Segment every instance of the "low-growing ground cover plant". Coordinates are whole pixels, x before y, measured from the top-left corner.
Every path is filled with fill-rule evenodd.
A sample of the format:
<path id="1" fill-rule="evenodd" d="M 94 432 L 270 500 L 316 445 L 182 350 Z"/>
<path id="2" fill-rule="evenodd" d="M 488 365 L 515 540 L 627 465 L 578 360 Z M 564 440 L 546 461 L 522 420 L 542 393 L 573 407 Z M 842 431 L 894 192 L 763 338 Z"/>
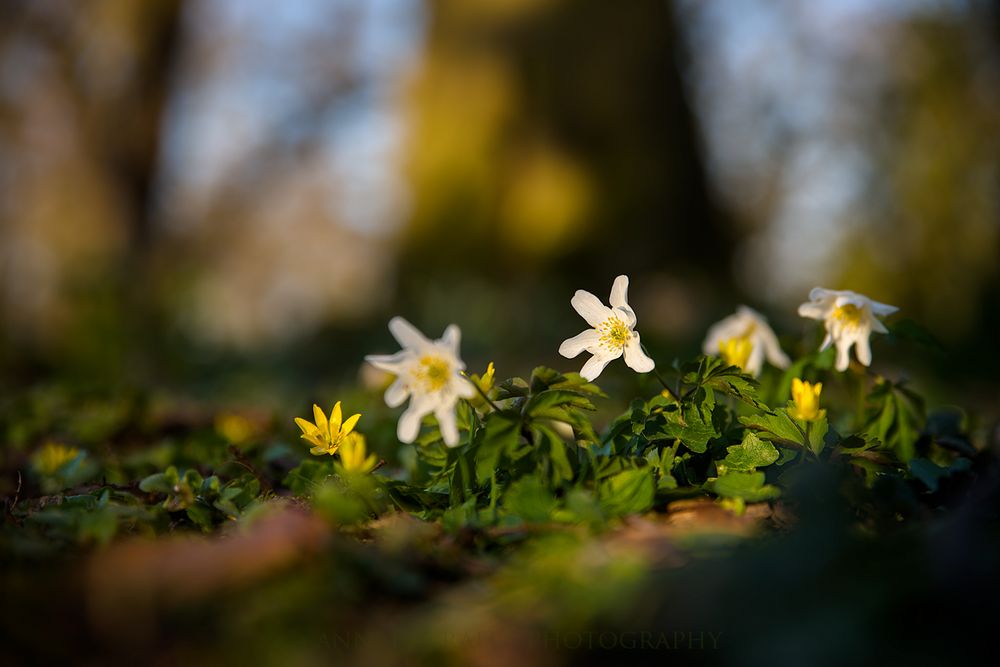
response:
<path id="1" fill-rule="evenodd" d="M 558 346 L 564 358 L 590 355 L 579 372 L 539 366 L 523 377 L 505 378 L 491 362 L 482 374 L 468 373 L 460 352 L 460 328 L 453 324 L 435 341 L 399 316 L 388 323 L 401 351 L 364 357 L 386 376 L 377 391 L 354 389 L 314 405 L 312 418 L 204 412 L 178 420 L 146 396 L 109 397 L 99 405 L 69 393 L 30 392 L 3 404 L 7 442 L 0 466 L 19 481 L 4 503 L 2 580 L 19 605 L 34 597 L 34 562 L 48 562 L 47 584 L 73 582 L 57 607 L 72 623 L 65 649 L 97 656 L 157 648 L 174 660 L 216 632 L 219 655 L 251 654 L 267 645 L 291 652 L 289 627 L 302 618 L 312 644 L 297 647 L 307 664 L 335 655 L 360 661 L 433 662 L 441 654 L 458 663 L 496 648 L 481 632 L 543 665 L 563 649 L 583 649 L 584 632 L 607 633 L 602 650 L 675 650 L 710 641 L 727 655 L 763 656 L 735 642 L 751 632 L 735 620 L 750 613 L 743 599 L 712 615 L 694 605 L 684 613 L 662 606 L 681 592 L 700 594 L 670 573 L 683 569 L 700 583 L 716 581 L 735 596 L 752 566 L 788 599 L 796 595 L 777 573 L 804 558 L 829 569 L 829 582 L 853 580 L 841 567 L 870 536 L 893 537 L 873 563 L 902 558 L 909 527 L 977 497 L 995 510 L 996 455 L 970 439 L 965 417 L 954 409 L 931 410 L 911 383 L 874 372 L 871 333 L 891 334 L 895 309 L 853 292 L 814 289 L 798 314 L 823 323 L 823 344 L 791 359 L 762 315 L 744 306 L 708 330 L 701 356 L 688 360 L 654 359 L 639 340 L 638 315 L 628 303 L 628 277 L 616 278 L 607 307 L 589 291 L 577 291 L 570 303 L 590 327 Z M 620 356 L 627 369 L 650 379 L 622 413 L 603 423 L 593 416 L 606 395 L 595 381 Z M 40 633 L 7 603 L 3 618 L 30 644 Z M 749 535 L 768 537 L 736 559 Z M 242 644 L 238 637 L 263 622 L 258 639 Z M 393 628 L 393 642 L 380 642 L 379 628 Z M 72 561 L 82 553 L 89 559 L 82 575 Z M 764 579 L 750 587 L 751 597 L 763 591 Z M 486 589 L 457 583 L 483 579 Z M 175 631 L 184 639 L 163 649 Z"/>

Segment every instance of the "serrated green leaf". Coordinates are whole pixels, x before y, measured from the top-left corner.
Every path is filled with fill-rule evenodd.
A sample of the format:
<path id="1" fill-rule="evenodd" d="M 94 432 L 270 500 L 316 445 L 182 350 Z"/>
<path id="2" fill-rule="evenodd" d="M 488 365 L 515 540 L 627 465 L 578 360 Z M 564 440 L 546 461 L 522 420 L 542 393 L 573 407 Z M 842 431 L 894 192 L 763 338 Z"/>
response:
<path id="1" fill-rule="evenodd" d="M 721 435 L 713 417 L 715 403 L 712 391 L 702 388 L 697 390 L 690 401 L 685 403 L 680 409 L 666 410 L 662 413 L 664 422 L 658 432 L 648 434 L 649 439 L 677 438 L 688 448 L 697 453 L 705 453 L 708 441 Z"/>
<path id="2" fill-rule="evenodd" d="M 586 397 L 574 392 L 566 390 L 557 390 L 549 389 L 533 395 L 528 399 L 523 408 L 523 413 L 528 416 L 536 418 L 552 418 L 550 411 L 554 408 L 571 408 L 592 411 L 596 409 L 592 402 Z"/>
<path id="3" fill-rule="evenodd" d="M 757 391 L 759 384 L 754 378 L 744 373 L 739 367 L 726 364 L 722 359 L 712 356 L 703 356 L 681 367 L 682 376 L 681 381 L 685 384 L 708 388 L 730 395 L 761 410 L 767 407 L 757 398 Z"/>
<path id="4" fill-rule="evenodd" d="M 761 437 L 776 443 L 804 447 L 805 443 L 803 433 L 787 413 L 783 409 L 772 412 L 766 412 L 754 415 L 739 417 L 739 421 L 748 428 L 758 432 Z"/>
<path id="5" fill-rule="evenodd" d="M 726 466 L 733 470 L 740 471 L 748 471 L 769 465 L 777 461 L 779 457 L 779 452 L 771 443 L 759 437 L 755 432 L 747 430 L 741 444 L 727 447 L 727 455 L 724 461 Z"/>

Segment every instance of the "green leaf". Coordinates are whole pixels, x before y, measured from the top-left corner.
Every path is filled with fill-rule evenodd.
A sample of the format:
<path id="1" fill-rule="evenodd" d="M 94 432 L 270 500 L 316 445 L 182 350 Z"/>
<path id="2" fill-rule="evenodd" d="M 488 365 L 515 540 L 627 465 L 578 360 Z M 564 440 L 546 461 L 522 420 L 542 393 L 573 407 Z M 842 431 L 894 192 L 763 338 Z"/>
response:
<path id="1" fill-rule="evenodd" d="M 927 459 L 921 458 L 914 458 L 909 461 L 909 468 L 912 475 L 924 484 L 931 493 L 937 492 L 940 480 L 957 472 L 967 471 L 971 466 L 971 461 L 966 458 L 957 458 L 953 464 L 947 467 L 942 467 Z"/>
<path id="2" fill-rule="evenodd" d="M 298 467 L 291 469 L 284 479 L 284 484 L 288 486 L 295 496 L 311 496 L 333 473 L 332 462 L 327 460 L 320 461 L 313 459 L 306 459 Z"/>
<path id="3" fill-rule="evenodd" d="M 739 421 L 748 428 L 758 432 L 763 438 L 779 444 L 787 444 L 804 447 L 805 443 L 803 433 L 788 414 L 783 409 L 771 412 L 766 412 L 755 415 L 739 417 Z"/>
<path id="4" fill-rule="evenodd" d="M 586 394 L 603 397 L 605 396 L 598 386 L 589 382 L 577 373 L 563 373 L 547 367 L 541 366 L 535 368 L 532 372 L 529 386 L 531 394 L 537 394 L 547 390 L 568 390 L 582 395 Z"/>
<path id="5" fill-rule="evenodd" d="M 492 478 L 502 456 L 511 453 L 517 446 L 520 440 L 521 424 L 520 416 L 515 413 L 507 412 L 493 412 L 486 417 L 482 439 L 475 453 L 475 470 L 476 478 L 480 483 L 484 483 Z"/>
<path id="6" fill-rule="evenodd" d="M 508 512 L 530 522 L 539 522 L 548 520 L 557 506 L 556 500 L 552 494 L 538 478 L 533 476 L 526 476 L 516 481 L 510 485 L 503 497 L 502 505 Z"/>
<path id="7" fill-rule="evenodd" d="M 605 480 L 599 487 L 599 498 L 602 505 L 610 514 L 618 516 L 643 512 L 650 508 L 654 501 L 655 490 L 653 482 L 652 469 L 648 467 L 643 467 L 624 470 Z"/>
<path id="8" fill-rule="evenodd" d="M 754 431 L 747 430 L 741 444 L 727 447 L 727 455 L 724 462 L 729 469 L 740 471 L 748 471 L 769 465 L 777 461 L 779 457 L 779 451 L 769 442 L 762 439 Z"/>
<path id="9" fill-rule="evenodd" d="M 176 468 L 170 467 L 167 472 L 161 473 L 156 473 L 147 477 L 140 481 L 139 489 L 147 493 L 155 493 L 168 494 L 172 492 L 174 487 L 177 482 L 177 477 Z M 173 475 L 169 475 L 172 469 Z"/>
<path id="10" fill-rule="evenodd" d="M 681 381 L 685 384 L 708 388 L 730 395 L 757 408 L 766 409 L 765 405 L 758 400 L 757 393 L 759 383 L 736 366 L 731 366 L 721 359 L 713 356 L 702 356 L 693 361 L 681 367 Z"/>
<path id="11" fill-rule="evenodd" d="M 194 504 L 186 509 L 186 513 L 189 519 L 198 526 L 206 533 L 211 532 L 213 525 L 211 511 L 205 506 L 201 504 Z"/>
<path id="12" fill-rule="evenodd" d="M 560 435 L 552 428 L 544 424 L 533 424 L 531 428 L 534 440 L 539 448 L 539 454 L 548 461 L 551 480 L 554 487 L 559 487 L 565 482 L 573 480 L 574 472 L 567 451 L 567 445 Z"/>
<path id="13" fill-rule="evenodd" d="M 761 471 L 756 472 L 731 472 L 709 481 L 705 485 L 706 489 L 720 496 L 730 498 L 740 498 L 747 502 L 757 502 L 780 497 L 780 491 L 777 487 L 765 484 L 765 474 Z"/>
<path id="14" fill-rule="evenodd" d="M 923 399 L 905 386 L 902 382 L 897 383 L 882 379 L 878 382 L 868 396 L 869 404 L 874 404 L 874 410 L 870 411 L 864 432 L 866 436 L 881 441 L 885 447 L 891 449 L 901 461 L 906 462 L 914 457 L 916 446 L 926 414 Z"/>
<path id="15" fill-rule="evenodd" d="M 663 426 L 646 435 L 650 440 L 666 438 L 678 439 L 688 448 L 697 453 L 705 453 L 708 441 L 722 434 L 712 418 L 715 404 L 713 391 L 702 388 L 697 390 L 690 401 L 686 401 L 682 408 L 666 410 L 662 413 L 664 420 Z"/>
<path id="16" fill-rule="evenodd" d="M 596 409 L 592 402 L 586 397 L 574 392 L 566 390 L 545 390 L 530 397 L 524 406 L 523 413 L 528 416 L 536 418 L 551 418 L 558 419 L 560 413 L 554 412 L 553 408 L 574 408 L 592 411 Z"/>
<path id="17" fill-rule="evenodd" d="M 829 421 L 824 417 L 809 424 L 807 433 L 809 440 L 809 444 L 813 452 L 818 455 L 821 453 L 825 446 L 825 439 L 829 429 Z"/>

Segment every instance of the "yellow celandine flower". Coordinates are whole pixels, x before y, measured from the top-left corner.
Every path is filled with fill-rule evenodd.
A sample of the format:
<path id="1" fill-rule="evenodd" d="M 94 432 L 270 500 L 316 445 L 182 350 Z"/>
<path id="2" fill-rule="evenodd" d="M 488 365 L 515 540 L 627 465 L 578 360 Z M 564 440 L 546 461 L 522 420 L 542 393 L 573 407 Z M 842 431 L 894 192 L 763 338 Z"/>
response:
<path id="1" fill-rule="evenodd" d="M 62 466 L 76 458 L 79 454 L 79 450 L 74 447 L 69 447 L 58 443 L 48 442 L 36 452 L 33 458 L 33 463 L 35 468 L 40 474 L 48 476 L 55 475 Z"/>
<path id="2" fill-rule="evenodd" d="M 361 416 L 360 414 L 355 414 L 343 421 L 341 403 L 339 400 L 333 408 L 328 419 L 319 405 L 313 405 L 315 424 L 302 418 L 295 418 L 295 422 L 302 431 L 301 438 L 314 445 L 309 452 L 316 455 L 327 454 L 334 455 L 351 434 Z"/>
<path id="3" fill-rule="evenodd" d="M 495 372 L 495 366 L 493 362 L 489 362 L 486 371 L 482 376 L 478 378 L 477 384 L 484 393 L 488 393 L 494 386 Z"/>
<path id="4" fill-rule="evenodd" d="M 794 406 L 787 409 L 789 415 L 796 419 L 809 422 L 821 419 L 825 416 L 826 410 L 819 409 L 819 400 L 822 389 L 822 383 L 811 384 L 795 377 L 792 382 L 791 392 Z"/>
<path id="5" fill-rule="evenodd" d="M 339 451 L 342 467 L 346 472 L 365 473 L 371 472 L 378 464 L 378 459 L 376 455 L 367 453 L 365 437 L 358 433 L 353 433 L 344 439 Z"/>

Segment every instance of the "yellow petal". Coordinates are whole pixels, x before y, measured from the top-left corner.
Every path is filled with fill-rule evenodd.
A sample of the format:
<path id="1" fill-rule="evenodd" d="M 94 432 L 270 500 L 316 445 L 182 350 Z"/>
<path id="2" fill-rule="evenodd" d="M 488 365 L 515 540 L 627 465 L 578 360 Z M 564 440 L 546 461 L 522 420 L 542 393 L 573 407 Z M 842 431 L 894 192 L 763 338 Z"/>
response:
<path id="1" fill-rule="evenodd" d="M 326 447 L 327 443 L 318 434 L 307 434 L 303 433 L 300 437 L 316 447 Z"/>
<path id="2" fill-rule="evenodd" d="M 357 423 L 361 417 L 361 413 L 353 415 L 343 422 L 340 432 L 341 436 L 345 436 L 351 433 L 355 427 Z"/>
<path id="3" fill-rule="evenodd" d="M 323 411 L 318 405 L 314 404 L 313 406 L 315 423 L 318 430 L 322 433 L 328 432 L 328 421 L 326 416 Z"/>
<path id="4" fill-rule="evenodd" d="M 299 427 L 303 434 L 303 435 L 310 434 L 310 435 L 318 433 L 318 428 L 312 423 L 302 418 L 297 417 L 295 420 L 296 425 Z"/>
<path id="5" fill-rule="evenodd" d="M 342 421 L 342 410 L 341 403 L 339 400 L 332 409 L 329 426 L 331 441 L 336 440 L 341 431 Z"/>

